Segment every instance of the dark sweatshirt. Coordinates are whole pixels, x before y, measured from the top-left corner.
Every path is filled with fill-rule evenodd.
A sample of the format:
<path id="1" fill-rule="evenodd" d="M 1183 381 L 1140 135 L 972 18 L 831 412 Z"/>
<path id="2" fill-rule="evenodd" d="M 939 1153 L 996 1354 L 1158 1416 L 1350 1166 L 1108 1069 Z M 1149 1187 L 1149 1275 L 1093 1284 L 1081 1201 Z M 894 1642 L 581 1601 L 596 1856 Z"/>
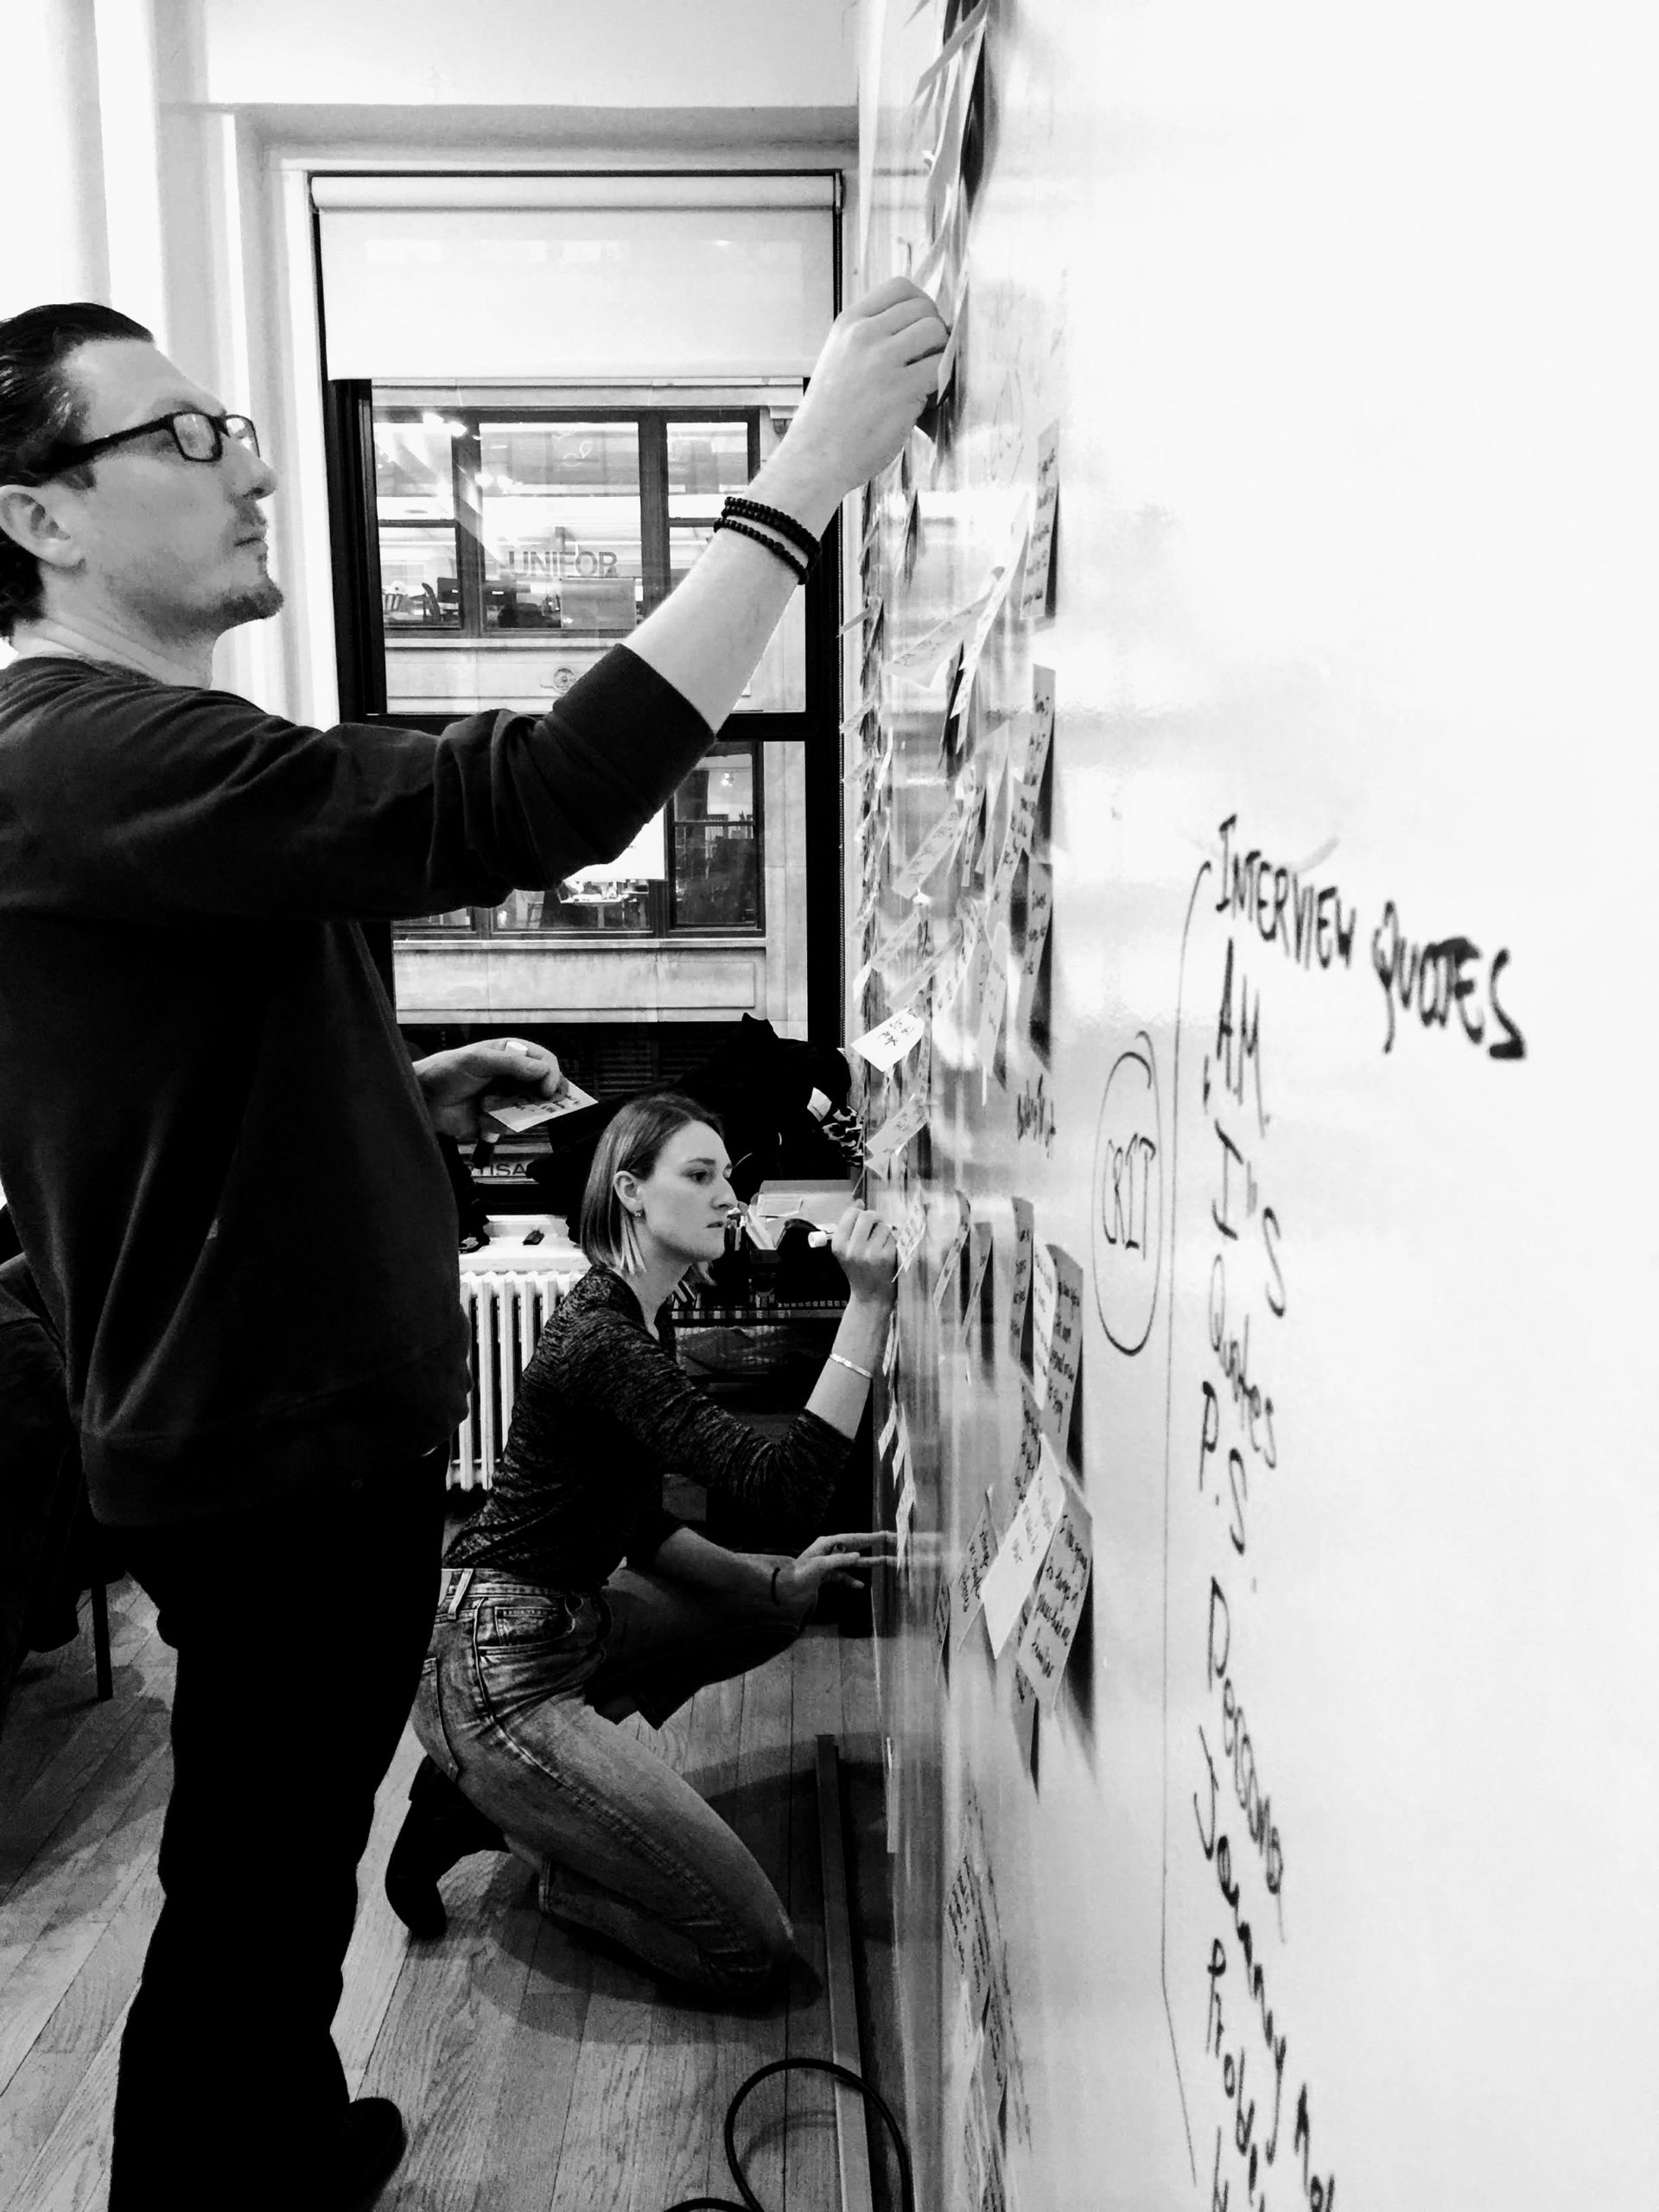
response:
<path id="1" fill-rule="evenodd" d="M 67 658 L 25 658 L 0 672 L 0 1179 L 43 1296 L 60 1327 L 94 1511 L 111 1523 L 147 1524 L 262 1503 L 441 1445 L 461 1416 L 467 1385 L 450 1192 L 418 1086 L 358 921 L 496 902 L 620 851 L 706 750 L 709 729 L 679 693 L 624 648 L 616 648 L 541 719 L 503 712 L 471 716 L 437 735 L 378 725 L 312 729 L 266 715 L 243 700 Z"/>
<path id="2" fill-rule="evenodd" d="M 452 1541 L 445 1561 L 569 1591 L 599 1590 L 625 1554 L 635 1566 L 645 1566 L 678 1522 L 661 1506 L 663 1476 L 671 1470 L 704 1485 L 723 1503 L 748 1510 L 798 1550 L 821 1531 L 823 1514 L 852 1448 L 849 1440 L 811 1412 L 803 1411 L 781 1437 L 769 1440 L 714 1404 L 681 1370 L 670 1347 L 647 1332 L 637 1299 L 613 1269 L 596 1264 L 556 1311 L 519 1382 L 508 1444 L 484 1505 Z"/>

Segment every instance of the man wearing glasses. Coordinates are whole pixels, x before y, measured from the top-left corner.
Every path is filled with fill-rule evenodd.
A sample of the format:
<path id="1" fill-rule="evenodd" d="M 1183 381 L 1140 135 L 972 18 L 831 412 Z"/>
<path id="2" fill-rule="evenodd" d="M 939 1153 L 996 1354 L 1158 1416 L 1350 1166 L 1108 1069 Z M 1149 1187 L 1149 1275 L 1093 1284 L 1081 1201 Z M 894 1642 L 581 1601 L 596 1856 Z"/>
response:
<path id="1" fill-rule="evenodd" d="M 378 726 L 307 728 L 211 688 L 213 643 L 229 627 L 277 612 L 263 506 L 277 486 L 251 423 L 195 385 L 129 320 L 98 306 L 41 308 L 0 324 L 0 626 L 19 657 L 0 673 L 0 1182 L 64 1345 L 94 1510 L 114 1525 L 177 1653 L 173 1786 L 159 1859 L 165 1900 L 124 2037 L 116 2109 L 111 2212 L 358 2204 L 401 2155 L 402 2121 L 385 2100 L 350 2104 L 330 2032 L 374 1798 L 412 1700 L 435 1592 L 444 1453 L 467 1387 L 450 1193 L 431 1128 L 471 1134 L 485 1086 L 557 1087 L 551 1055 L 501 1044 L 410 1066 L 359 922 L 495 902 L 619 852 L 699 759 L 733 706 L 838 501 L 889 460 L 931 392 L 945 333 L 923 294 L 895 283 L 837 320 L 795 423 L 734 519 L 665 604 L 541 717 L 482 713 L 435 735 Z"/>

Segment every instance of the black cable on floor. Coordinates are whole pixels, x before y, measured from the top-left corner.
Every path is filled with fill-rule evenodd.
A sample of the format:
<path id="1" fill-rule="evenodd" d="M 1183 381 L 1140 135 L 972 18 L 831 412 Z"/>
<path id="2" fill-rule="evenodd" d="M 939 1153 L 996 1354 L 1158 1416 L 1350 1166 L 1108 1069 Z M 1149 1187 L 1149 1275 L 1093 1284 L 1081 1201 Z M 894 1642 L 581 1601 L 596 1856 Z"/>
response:
<path id="1" fill-rule="evenodd" d="M 890 2107 L 877 2090 L 854 2070 L 831 2061 L 800 2056 L 774 2061 L 753 2072 L 741 2085 L 728 2107 L 724 2126 L 724 2143 L 729 2168 L 741 2201 L 704 2196 L 679 2201 L 666 2212 L 767 2212 L 742 2175 L 736 2147 L 736 2122 L 740 2109 L 751 2093 L 771 2076 L 794 2070 L 809 2070 L 824 2074 L 858 2092 L 876 2111 L 890 2135 L 899 2163 L 902 2212 L 915 2212 L 914 2186 L 910 2158 L 905 2137 Z"/>

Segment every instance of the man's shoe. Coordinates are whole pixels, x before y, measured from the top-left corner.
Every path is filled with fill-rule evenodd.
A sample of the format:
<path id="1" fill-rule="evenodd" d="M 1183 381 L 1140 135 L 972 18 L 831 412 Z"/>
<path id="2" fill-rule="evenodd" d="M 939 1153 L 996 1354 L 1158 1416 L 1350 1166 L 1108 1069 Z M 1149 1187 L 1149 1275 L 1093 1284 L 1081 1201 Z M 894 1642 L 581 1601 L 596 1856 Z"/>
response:
<path id="1" fill-rule="evenodd" d="M 387 1864 L 384 1889 L 390 1904 L 414 1937 L 429 1940 L 443 1935 L 448 1921 L 437 1886 L 440 1878 L 461 1858 L 477 1851 L 506 1849 L 505 1837 L 427 1758 L 423 1759 L 410 1791 L 410 1808 Z"/>
<path id="2" fill-rule="evenodd" d="M 329 2212 L 359 2212 L 371 2204 L 403 2157 L 406 2143 L 405 2129 L 398 2107 L 391 2099 L 370 2096 L 351 2103 L 342 2120 L 337 2155 L 324 2202 Z"/>

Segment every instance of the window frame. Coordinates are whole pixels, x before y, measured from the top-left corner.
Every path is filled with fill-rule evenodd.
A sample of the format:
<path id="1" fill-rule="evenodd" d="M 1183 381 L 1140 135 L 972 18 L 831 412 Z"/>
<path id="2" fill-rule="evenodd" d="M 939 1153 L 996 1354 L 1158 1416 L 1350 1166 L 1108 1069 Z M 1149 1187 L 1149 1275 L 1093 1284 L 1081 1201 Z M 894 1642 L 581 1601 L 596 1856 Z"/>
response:
<path id="1" fill-rule="evenodd" d="M 764 746 L 785 741 L 804 742 L 807 1027 L 812 1039 L 834 1043 L 842 1028 L 841 528 L 838 514 L 823 537 L 823 554 L 804 588 L 804 698 L 800 711 L 734 710 L 717 735 L 754 740 L 759 922 L 753 927 L 671 925 L 665 933 L 615 932 L 602 942 L 635 949 L 766 938 Z M 330 512 L 337 676 L 341 719 L 442 731 L 454 715 L 388 712 L 373 424 L 376 388 L 367 380 L 324 378 L 324 437 Z M 759 461 L 759 408 L 701 404 L 694 388 L 677 392 L 659 406 L 575 404 L 561 407 L 553 386 L 544 408 L 516 397 L 498 408 L 453 406 L 456 416 L 506 420 L 595 420 L 613 416 L 659 425 L 654 461 L 642 432 L 640 460 L 642 572 L 646 577 L 642 618 L 666 596 L 670 572 L 665 429 L 671 417 L 684 421 L 749 420 L 751 470 Z M 435 928 L 423 941 L 434 945 L 499 942 L 521 949 L 587 949 L 597 941 L 582 931 L 493 930 L 493 909 L 473 909 L 473 929 Z M 648 475 L 654 475 L 662 518 L 656 571 L 646 524 Z M 480 642 L 465 626 L 433 632 L 434 637 Z M 462 504 L 458 493 L 451 525 L 462 550 Z M 626 642 L 626 634 L 601 633 L 611 643 Z M 670 885 L 673 855 L 664 852 Z"/>

